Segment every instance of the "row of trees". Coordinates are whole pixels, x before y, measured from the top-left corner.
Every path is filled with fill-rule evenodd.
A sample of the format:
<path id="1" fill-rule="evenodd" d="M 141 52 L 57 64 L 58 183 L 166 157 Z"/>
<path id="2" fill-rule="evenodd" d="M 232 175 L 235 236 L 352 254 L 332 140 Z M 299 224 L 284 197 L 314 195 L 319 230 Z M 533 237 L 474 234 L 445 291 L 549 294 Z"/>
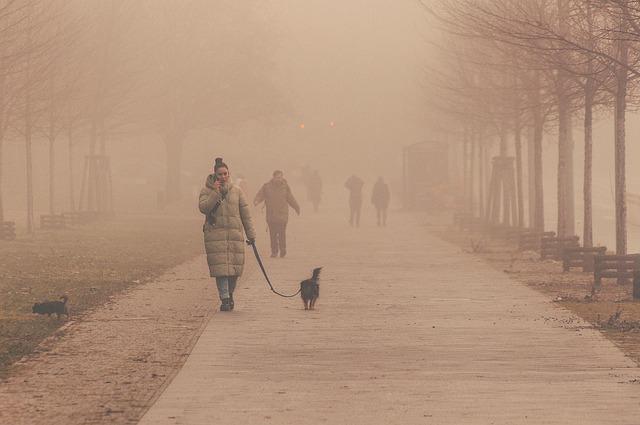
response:
<path id="1" fill-rule="evenodd" d="M 494 139 L 498 139 L 500 156 L 508 156 L 509 145 L 513 145 L 518 205 L 518 225 L 544 231 L 543 167 L 542 142 L 544 132 L 552 127 L 557 137 L 557 232 L 560 236 L 575 235 L 573 127 L 580 119 L 584 130 L 584 216 L 582 234 L 584 246 L 593 245 L 592 212 L 593 121 L 596 114 L 614 115 L 615 186 L 616 253 L 623 254 L 627 251 L 627 214 L 625 194 L 625 122 L 628 105 L 635 103 L 636 81 L 640 74 L 640 5 L 634 0 L 442 0 L 436 7 L 424 1 L 424 7 L 437 17 L 444 31 L 440 44 L 440 62 L 430 73 L 430 98 L 442 117 L 461 133 L 473 154 L 471 163 L 487 170 L 486 151 Z M 523 164 L 522 135 L 528 135 L 527 164 Z M 482 207 L 483 184 L 473 190 Z M 526 194 L 523 179 L 525 165 L 530 184 Z M 528 202 L 529 222 L 524 222 L 524 199 Z"/>
<path id="2" fill-rule="evenodd" d="M 105 159 L 110 141 L 124 134 L 134 139 L 136 135 L 156 138 L 167 154 L 165 194 L 168 202 L 180 198 L 180 167 L 183 145 L 190 133 L 212 127 L 233 125 L 283 111 L 285 107 L 268 76 L 270 65 L 267 56 L 272 47 L 266 23 L 259 21 L 261 2 L 222 0 L 0 0 L 0 222 L 4 221 L 2 153 L 3 143 L 24 143 L 26 160 L 27 226 L 29 231 L 34 230 L 33 143 L 45 141 L 49 147 L 49 211 L 53 215 L 56 196 L 56 150 L 61 140 L 66 140 L 69 157 L 69 208 L 74 211 L 82 202 L 87 209 L 100 209 L 100 196 L 90 189 L 100 188 L 100 180 L 105 178 L 103 166 L 109 162 L 87 160 L 80 202 L 75 196 L 80 185 L 74 179 L 73 150 L 82 145 L 89 158 Z"/>

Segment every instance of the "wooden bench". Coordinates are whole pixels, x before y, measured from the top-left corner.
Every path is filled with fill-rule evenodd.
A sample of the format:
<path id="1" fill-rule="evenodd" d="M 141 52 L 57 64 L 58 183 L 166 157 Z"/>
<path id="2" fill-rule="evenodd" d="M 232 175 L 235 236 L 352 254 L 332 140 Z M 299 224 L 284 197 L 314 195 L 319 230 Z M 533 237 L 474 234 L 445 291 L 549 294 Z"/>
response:
<path id="1" fill-rule="evenodd" d="M 575 247 L 568 247 L 563 250 L 562 256 L 563 262 L 563 271 L 568 272 L 572 268 L 581 267 L 583 272 L 594 272 L 594 257 L 597 255 L 602 255 L 606 254 L 606 247 L 591 247 L 587 248 Z"/>
<path id="2" fill-rule="evenodd" d="M 519 251 L 540 251 L 541 245 L 541 240 L 545 237 L 555 237 L 555 232 L 551 231 L 547 232 L 525 231 L 519 234 L 518 247 Z"/>
<path id="3" fill-rule="evenodd" d="M 58 215 L 52 214 L 54 215 L 40 215 L 40 225 L 41 229 L 49 230 L 52 229 L 61 229 L 66 227 L 65 219 L 63 215 Z"/>
<path id="4" fill-rule="evenodd" d="M 541 239 L 540 251 L 541 259 L 553 259 L 558 260 L 562 259 L 563 250 L 566 248 L 579 246 L 579 236 L 565 237 L 550 237 L 546 236 Z"/>
<path id="5" fill-rule="evenodd" d="M 74 212 L 64 212 L 62 215 L 65 221 L 68 226 L 73 225 L 82 225 L 90 223 L 99 219 L 99 216 L 97 212 L 81 211 Z"/>
<path id="6" fill-rule="evenodd" d="M 627 255 L 596 255 L 594 258 L 594 287 L 600 287 L 603 278 L 616 278 L 619 284 L 634 277 L 634 271 L 640 270 L 640 254 L 631 254 Z"/>
<path id="7" fill-rule="evenodd" d="M 0 240 L 14 240 L 16 239 L 16 235 L 15 222 L 5 221 L 4 222 L 0 222 Z"/>
<path id="8" fill-rule="evenodd" d="M 633 298 L 636 299 L 640 299 L 640 269 L 635 269 L 633 272 Z"/>

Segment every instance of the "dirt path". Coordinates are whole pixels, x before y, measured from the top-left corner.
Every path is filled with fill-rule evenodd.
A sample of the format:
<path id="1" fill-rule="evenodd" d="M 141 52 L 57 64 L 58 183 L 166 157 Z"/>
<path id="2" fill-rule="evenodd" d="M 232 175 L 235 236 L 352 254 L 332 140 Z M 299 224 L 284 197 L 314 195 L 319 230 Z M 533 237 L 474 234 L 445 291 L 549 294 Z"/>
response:
<path id="1" fill-rule="evenodd" d="M 597 332 L 532 289 L 519 284 L 457 248 L 430 235 L 419 220 L 405 217 L 406 224 L 391 223 L 387 229 L 349 229 L 342 220 L 328 221 L 317 216 L 290 223 L 291 247 L 287 260 L 268 260 L 268 267 L 281 290 L 295 290 L 295 281 L 306 276 L 314 265 L 325 265 L 318 311 L 303 312 L 300 302 L 271 297 L 257 273 L 243 283 L 235 313 L 217 315 L 210 321 L 180 373 L 140 422 L 145 425 L 235 423 L 312 424 L 591 424 L 636 424 L 640 408 L 640 374 L 637 366 Z"/>

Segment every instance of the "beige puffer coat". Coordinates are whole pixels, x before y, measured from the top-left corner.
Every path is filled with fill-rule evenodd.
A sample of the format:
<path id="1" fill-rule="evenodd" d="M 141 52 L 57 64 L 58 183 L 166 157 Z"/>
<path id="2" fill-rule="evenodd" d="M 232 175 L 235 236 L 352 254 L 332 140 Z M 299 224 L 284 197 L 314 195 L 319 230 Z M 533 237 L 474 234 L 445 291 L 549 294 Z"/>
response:
<path id="1" fill-rule="evenodd" d="M 244 265 L 245 238 L 243 236 L 243 228 L 247 239 L 255 239 L 256 235 L 253 225 L 248 204 L 242 191 L 237 185 L 228 184 L 225 198 L 217 209 L 213 217 L 208 217 L 222 194 L 214 188 L 215 176 L 210 174 L 207 178 L 205 187 L 201 190 L 199 198 L 199 210 L 209 218 L 205 220 L 203 228 L 205 248 L 211 277 L 226 276 L 241 276 Z"/>

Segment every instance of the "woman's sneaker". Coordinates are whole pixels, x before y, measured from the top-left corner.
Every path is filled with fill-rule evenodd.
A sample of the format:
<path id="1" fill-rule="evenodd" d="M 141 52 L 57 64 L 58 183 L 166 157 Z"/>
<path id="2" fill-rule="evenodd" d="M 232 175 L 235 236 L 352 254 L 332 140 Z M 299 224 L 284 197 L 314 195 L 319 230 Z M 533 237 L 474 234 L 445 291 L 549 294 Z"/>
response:
<path id="1" fill-rule="evenodd" d="M 234 304 L 233 295 L 230 295 L 229 301 L 229 305 L 230 311 L 233 311 L 234 309 Z"/>
<path id="2" fill-rule="evenodd" d="M 230 311 L 231 309 L 230 302 L 229 298 L 224 298 L 226 299 L 222 299 L 222 302 L 220 306 L 220 311 Z"/>

